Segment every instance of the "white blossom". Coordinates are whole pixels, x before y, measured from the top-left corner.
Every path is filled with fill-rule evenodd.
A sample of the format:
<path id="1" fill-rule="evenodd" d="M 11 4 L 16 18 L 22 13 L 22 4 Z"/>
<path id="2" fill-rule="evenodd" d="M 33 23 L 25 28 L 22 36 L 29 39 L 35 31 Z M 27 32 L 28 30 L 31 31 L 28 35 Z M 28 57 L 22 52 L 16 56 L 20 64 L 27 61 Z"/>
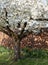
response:
<path id="1" fill-rule="evenodd" d="M 5 13 L 4 10 L 5 7 L 8 13 L 8 20 L 11 27 L 9 27 L 13 30 L 16 29 L 17 23 L 20 22 L 22 23 L 20 24 L 23 25 L 25 21 L 26 22 L 28 23 L 26 28 L 29 29 L 35 28 L 40 26 L 43 27 L 48 27 L 47 23 L 48 25 L 48 22 L 45 21 L 46 22 L 46 26 L 44 26 L 44 21 L 42 23 L 39 21 L 32 20 L 31 22 L 30 17 L 32 17 L 34 19 L 38 18 L 36 19 L 41 18 L 48 18 L 48 5 L 46 0 L 0 0 L 0 22 L 1 24 L 0 25 L 4 25 L 5 27 L 6 24 L 4 20 L 2 18 L 1 20 L 1 15 L 4 19 L 5 18 L 4 14 Z M 15 25 L 15 29 L 14 27 Z M 43 16 L 42 17 L 42 15 L 43 15 Z M 38 23 L 38 24 L 37 25 L 37 23 Z M 40 23 L 41 23 L 41 24 L 40 25 Z M 43 25 L 42 26 L 42 24 L 43 24 Z M 22 27 L 23 26 L 21 26 L 21 27 Z"/>

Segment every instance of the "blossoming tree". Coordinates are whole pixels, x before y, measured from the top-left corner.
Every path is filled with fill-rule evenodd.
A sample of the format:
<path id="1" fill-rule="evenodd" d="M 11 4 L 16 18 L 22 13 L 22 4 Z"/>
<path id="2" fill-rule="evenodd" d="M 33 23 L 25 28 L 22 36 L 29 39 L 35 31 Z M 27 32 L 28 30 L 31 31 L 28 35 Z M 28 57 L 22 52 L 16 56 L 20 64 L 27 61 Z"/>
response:
<path id="1" fill-rule="evenodd" d="M 23 0 L 25 1 L 21 0 L 3 0 L 5 1 L 1 0 L 0 1 L 0 31 L 6 34 L 11 37 L 12 37 L 13 41 L 14 39 L 14 44 L 15 58 L 18 59 L 20 58 L 20 41 L 21 41 L 23 37 L 27 36 L 30 32 L 32 32 L 37 33 L 35 32 L 39 33 L 41 28 L 48 28 L 48 5 L 46 0 L 42 1 L 44 0 Z"/>

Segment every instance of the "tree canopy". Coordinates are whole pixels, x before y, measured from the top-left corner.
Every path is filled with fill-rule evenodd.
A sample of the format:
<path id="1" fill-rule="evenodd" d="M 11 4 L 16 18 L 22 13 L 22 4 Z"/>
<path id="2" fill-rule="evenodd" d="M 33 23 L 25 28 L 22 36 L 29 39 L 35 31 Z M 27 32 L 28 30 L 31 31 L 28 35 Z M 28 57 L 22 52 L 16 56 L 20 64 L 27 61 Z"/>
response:
<path id="1" fill-rule="evenodd" d="M 42 1 L 44 0 L 23 0 L 25 1 L 21 0 L 0 0 L 0 29 L 4 30 L 2 29 L 7 27 L 5 26 L 7 26 L 11 29 L 9 30 L 16 31 L 14 30 L 18 29 L 20 32 L 25 21 L 26 23 L 27 21 L 27 25 L 25 29 L 25 30 L 29 30 L 30 31 L 31 30 L 32 31 L 37 28 L 46 27 L 48 27 L 48 4 L 46 0 Z M 18 28 L 17 29 L 18 23 L 20 23 L 20 28 Z"/>

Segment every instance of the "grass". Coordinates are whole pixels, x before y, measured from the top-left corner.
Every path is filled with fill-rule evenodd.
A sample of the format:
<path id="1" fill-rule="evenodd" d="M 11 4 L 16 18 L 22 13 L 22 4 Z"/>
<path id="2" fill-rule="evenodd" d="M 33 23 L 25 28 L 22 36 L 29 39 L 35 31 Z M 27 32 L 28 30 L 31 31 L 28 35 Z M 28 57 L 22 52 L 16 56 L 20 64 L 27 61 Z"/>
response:
<path id="1" fill-rule="evenodd" d="M 42 58 L 35 58 L 37 57 L 32 58 L 30 57 L 19 60 L 15 62 L 14 61 L 14 60 L 10 58 L 11 56 L 11 50 L 4 48 L 6 47 L 1 47 L 0 45 L 0 65 L 48 65 L 48 57 Z"/>

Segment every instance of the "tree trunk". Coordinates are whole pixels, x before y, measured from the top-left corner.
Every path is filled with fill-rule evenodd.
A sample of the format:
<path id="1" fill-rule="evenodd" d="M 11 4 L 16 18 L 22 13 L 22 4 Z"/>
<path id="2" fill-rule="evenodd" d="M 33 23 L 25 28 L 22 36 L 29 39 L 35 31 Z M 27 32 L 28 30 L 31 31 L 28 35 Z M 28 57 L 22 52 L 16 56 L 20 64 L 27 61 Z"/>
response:
<path id="1" fill-rule="evenodd" d="M 15 43 L 14 48 L 15 60 L 21 59 L 20 58 L 20 40 L 18 39 Z"/>

